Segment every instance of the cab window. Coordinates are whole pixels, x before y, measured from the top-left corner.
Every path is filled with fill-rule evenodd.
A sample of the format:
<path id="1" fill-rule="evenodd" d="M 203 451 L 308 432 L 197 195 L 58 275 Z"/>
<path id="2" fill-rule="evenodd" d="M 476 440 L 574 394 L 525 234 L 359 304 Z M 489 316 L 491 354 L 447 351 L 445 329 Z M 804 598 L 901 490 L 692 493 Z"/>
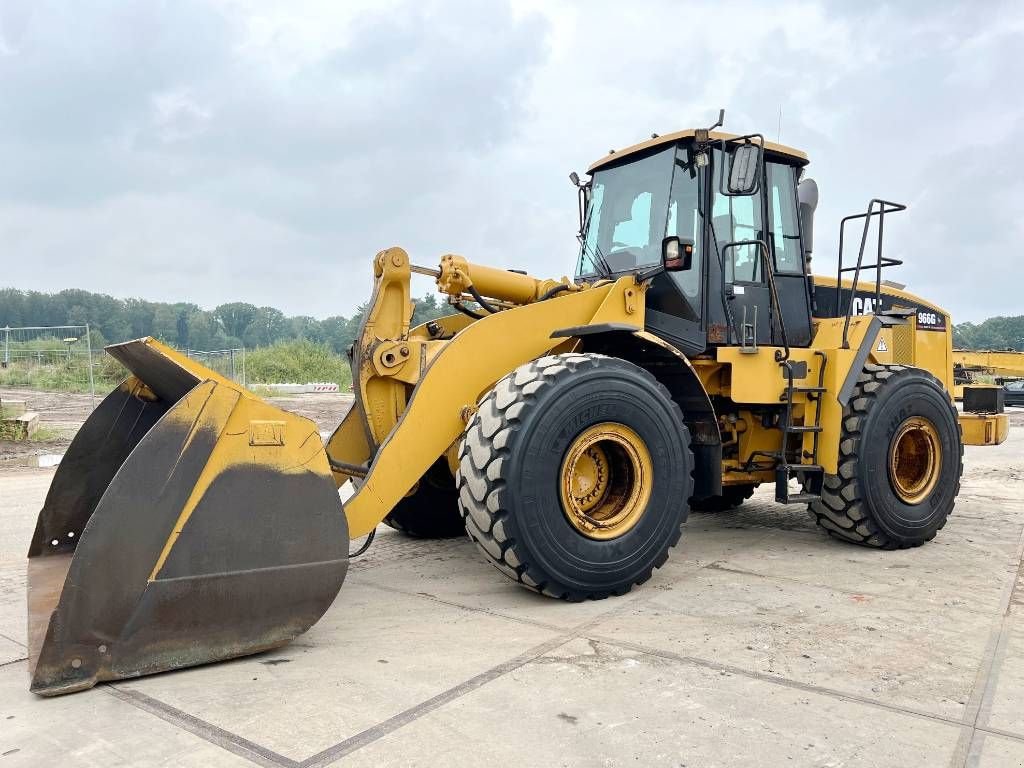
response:
<path id="1" fill-rule="evenodd" d="M 673 278 L 691 305 L 699 311 L 702 282 L 702 230 L 703 222 L 699 202 L 701 192 L 700 177 L 691 161 L 687 161 L 686 152 L 681 150 L 677 159 L 671 189 L 668 219 L 665 235 L 690 240 L 693 244 L 690 269 L 672 274 Z"/>
<path id="2" fill-rule="evenodd" d="M 763 282 L 761 259 L 758 252 L 758 246 L 752 244 L 732 247 L 723 252 L 723 247 L 729 242 L 757 240 L 762 238 L 761 193 L 745 196 L 732 196 L 722 195 L 717 180 L 723 166 L 721 152 L 718 148 L 714 151 L 715 174 L 714 198 L 712 208 L 713 232 L 717 250 L 722 255 L 726 282 Z"/>
<path id="3" fill-rule="evenodd" d="M 800 237 L 796 199 L 796 168 L 782 164 L 767 162 L 767 190 L 769 218 L 769 246 L 773 248 L 776 272 L 803 274 L 803 262 L 800 244 Z"/>
<path id="4" fill-rule="evenodd" d="M 581 276 L 593 275 L 606 270 L 615 273 L 651 266 L 660 263 L 661 245 L 665 230 L 675 147 L 669 147 L 654 154 L 598 171 L 594 174 L 586 217 L 585 231 L 577 274 Z"/>

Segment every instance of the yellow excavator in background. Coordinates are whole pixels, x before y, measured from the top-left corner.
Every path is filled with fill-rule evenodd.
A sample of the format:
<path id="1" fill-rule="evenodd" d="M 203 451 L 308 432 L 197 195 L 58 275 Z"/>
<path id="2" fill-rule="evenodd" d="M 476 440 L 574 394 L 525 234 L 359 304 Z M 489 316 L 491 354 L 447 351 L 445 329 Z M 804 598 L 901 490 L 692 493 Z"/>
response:
<path id="1" fill-rule="evenodd" d="M 107 347 L 133 375 L 103 401 L 78 433 L 55 476 L 30 545 L 28 579 L 31 690 L 44 696 L 80 690 L 99 682 L 205 663 L 273 648 L 307 630 L 330 606 L 345 578 L 350 540 L 370 535 L 382 521 L 418 537 L 467 533 L 498 571 L 527 589 L 571 601 L 620 595 L 650 578 L 679 540 L 690 509 L 723 511 L 737 507 L 762 483 L 772 484 L 778 503 L 801 505 L 835 539 L 886 550 L 927 543 L 945 524 L 959 490 L 964 442 L 996 444 L 1006 438 L 1005 414 L 956 412 L 952 400 L 951 324 L 948 312 L 883 282 L 882 268 L 899 263 L 882 255 L 882 222 L 904 207 L 881 199 L 843 221 L 836 277 L 815 278 L 810 269 L 816 186 L 804 176 L 805 154 L 751 135 L 720 133 L 717 125 L 654 137 L 594 162 L 587 181 L 571 175 L 580 199 L 580 251 L 573 279 L 541 279 L 444 255 L 436 267 L 415 266 L 400 247 L 376 255 L 372 301 L 350 353 L 355 404 L 325 446 L 311 421 L 283 411 L 151 338 Z M 411 327 L 410 277 L 413 272 L 431 275 L 459 313 Z M 845 225 L 862 226 L 855 258 L 843 253 Z M 877 251 L 868 247 L 870 224 L 877 223 Z M 343 505 L 338 488 L 355 488 Z"/>

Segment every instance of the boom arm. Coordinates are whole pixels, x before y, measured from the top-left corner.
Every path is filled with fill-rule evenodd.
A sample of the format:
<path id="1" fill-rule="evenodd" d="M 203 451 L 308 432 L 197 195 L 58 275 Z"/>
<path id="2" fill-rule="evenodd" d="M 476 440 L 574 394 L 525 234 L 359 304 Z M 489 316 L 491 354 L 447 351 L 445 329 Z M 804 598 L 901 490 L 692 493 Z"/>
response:
<path id="1" fill-rule="evenodd" d="M 1024 352 L 1006 351 L 991 351 L 953 350 L 953 363 L 958 363 L 968 370 L 978 370 L 994 376 L 1017 377 L 1024 377 Z"/>
<path id="2" fill-rule="evenodd" d="M 358 492 L 345 504 L 352 537 L 368 534 L 461 434 L 480 397 L 499 379 L 522 364 L 574 340 L 551 336 L 558 329 L 613 322 L 623 329 L 642 330 L 644 324 L 643 293 L 647 288 L 630 275 L 595 286 L 575 286 L 471 265 L 459 257 L 446 257 L 438 276 L 449 294 L 475 284 L 503 303 L 530 300 L 474 322 L 463 318 L 451 323 L 439 322 L 433 336 L 426 326 L 409 331 L 409 264 L 406 252 L 395 247 L 378 255 L 375 262 L 376 283 L 371 307 L 352 356 L 356 404 L 326 446 L 338 484 L 364 473 Z M 358 421 L 363 421 L 366 439 L 354 450 L 348 437 L 356 433 Z M 560 284 L 568 286 L 544 301 L 537 300 Z M 354 463 L 366 467 L 357 473 L 346 467 Z"/>

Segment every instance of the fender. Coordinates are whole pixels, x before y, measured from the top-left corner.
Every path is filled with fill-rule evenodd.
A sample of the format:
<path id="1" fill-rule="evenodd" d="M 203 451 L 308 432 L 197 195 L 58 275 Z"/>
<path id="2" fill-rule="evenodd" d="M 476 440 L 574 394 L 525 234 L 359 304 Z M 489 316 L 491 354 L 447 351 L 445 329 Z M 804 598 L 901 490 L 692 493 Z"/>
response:
<path id="1" fill-rule="evenodd" d="M 428 364 L 424 367 L 406 407 L 376 452 L 362 484 L 344 508 L 353 539 L 368 534 L 461 434 L 477 402 L 497 381 L 521 365 L 573 340 L 551 337 L 551 331 L 568 323 L 578 326 L 620 322 L 640 332 L 644 321 L 642 292 L 646 286 L 638 286 L 631 275 L 611 283 L 502 311 L 469 324 L 451 339 L 438 344 Z M 371 395 L 361 405 L 375 402 Z M 389 400 L 386 407 L 396 404 Z"/>
<path id="2" fill-rule="evenodd" d="M 670 343 L 649 332 L 641 330 L 626 332 L 616 329 L 580 337 L 586 351 L 598 352 L 625 359 L 646 369 L 666 387 L 683 412 L 685 422 L 691 433 L 691 445 L 694 455 L 694 498 L 701 498 L 722 494 L 722 440 L 714 407 L 693 365 L 683 352 Z"/>

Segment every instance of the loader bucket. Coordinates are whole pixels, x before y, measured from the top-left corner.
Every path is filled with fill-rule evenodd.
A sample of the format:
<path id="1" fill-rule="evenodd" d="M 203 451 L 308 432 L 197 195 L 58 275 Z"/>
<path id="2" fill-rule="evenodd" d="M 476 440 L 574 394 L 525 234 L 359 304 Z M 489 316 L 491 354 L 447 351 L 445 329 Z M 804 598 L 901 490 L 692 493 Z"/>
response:
<path id="1" fill-rule="evenodd" d="M 234 383 L 153 340 L 145 339 L 107 347 L 134 375 L 106 397 L 82 427 L 59 466 L 40 514 L 28 555 L 28 636 L 31 691 L 46 696 L 86 689 L 101 681 L 127 678 L 250 654 L 284 644 L 309 628 L 329 607 L 345 579 L 349 543 L 347 524 L 318 431 L 311 421 L 272 407 Z"/>

